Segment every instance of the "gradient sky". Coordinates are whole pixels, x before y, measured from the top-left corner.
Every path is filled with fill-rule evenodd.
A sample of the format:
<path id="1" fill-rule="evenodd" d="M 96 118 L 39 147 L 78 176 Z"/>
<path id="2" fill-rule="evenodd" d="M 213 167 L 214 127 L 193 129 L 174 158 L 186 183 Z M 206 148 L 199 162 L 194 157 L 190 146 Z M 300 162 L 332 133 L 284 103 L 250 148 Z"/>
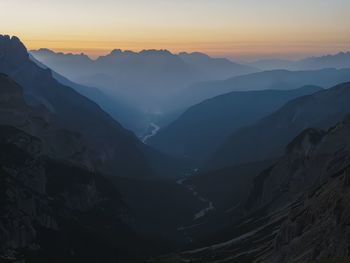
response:
<path id="1" fill-rule="evenodd" d="M 226 56 L 238 59 L 253 59 L 259 57 L 275 57 L 294 58 L 350 50 L 350 0 L 157 0 L 0 0 L 0 34 L 18 35 L 30 50 L 43 47 L 66 52 L 84 52 L 92 56 L 104 54 L 115 48 L 137 50 L 153 48 L 158 49 L 168 49 L 173 52 L 184 51 L 202 51 L 215 56 Z"/>

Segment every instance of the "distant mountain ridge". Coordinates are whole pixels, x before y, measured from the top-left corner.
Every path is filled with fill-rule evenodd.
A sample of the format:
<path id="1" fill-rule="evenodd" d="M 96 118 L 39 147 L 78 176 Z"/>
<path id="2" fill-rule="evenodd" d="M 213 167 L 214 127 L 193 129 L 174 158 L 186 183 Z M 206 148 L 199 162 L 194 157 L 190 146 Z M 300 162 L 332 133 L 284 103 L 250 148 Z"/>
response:
<path id="1" fill-rule="evenodd" d="M 207 244 L 188 250 L 167 255 L 159 258 L 159 262 L 167 263 L 174 262 L 230 262 L 234 263 L 247 262 L 277 263 L 284 262 L 289 263 L 296 262 L 300 263 L 321 262 L 349 262 L 348 251 L 349 244 L 348 233 L 350 189 L 350 143 L 349 139 L 350 125 L 350 119 L 347 115 L 343 120 L 327 130 L 323 130 L 311 128 L 304 130 L 289 142 L 284 154 L 255 177 L 249 195 L 248 200 L 238 204 L 235 209 L 242 212 L 243 216 L 239 222 L 234 222 L 220 232 L 211 236 L 210 240 Z"/>
<path id="2" fill-rule="evenodd" d="M 145 50 L 138 52 L 116 49 L 105 55 L 93 60 L 83 54 L 70 54 L 56 53 L 50 50 L 44 49 L 31 51 L 31 54 L 39 61 L 55 71 L 71 80 L 80 84 L 96 87 L 104 91 L 107 95 L 124 101 L 135 108 L 144 112 L 150 112 L 154 113 L 174 110 L 177 106 L 177 102 L 173 100 L 173 94 L 193 83 L 200 81 L 219 79 L 225 79 L 233 76 L 250 73 L 259 71 L 256 68 L 236 63 L 226 59 L 221 58 L 212 58 L 202 53 L 186 53 L 174 54 L 166 50 Z"/>
<path id="3" fill-rule="evenodd" d="M 202 102 L 191 107 L 176 120 L 166 127 L 162 129 L 154 136 L 145 142 L 156 148 L 167 153 L 199 161 L 209 157 L 221 143 L 225 141 L 228 136 L 237 130 L 245 126 L 250 125 L 273 112 L 290 100 L 300 96 L 311 94 L 322 89 L 322 88 L 314 86 L 308 86 L 293 90 L 269 90 L 232 92 L 209 99 Z"/>
<path id="4" fill-rule="evenodd" d="M 270 89 L 281 89 L 286 90 L 299 88 L 303 86 L 311 85 L 320 86 L 324 88 L 328 88 L 343 82 L 350 81 L 350 69 L 323 69 L 319 70 L 292 71 L 286 70 L 275 70 L 265 71 L 249 74 L 233 77 L 225 80 L 202 82 L 189 87 L 177 95 L 183 99 L 178 101 L 186 105 L 192 105 L 209 98 L 230 92 L 235 91 L 263 90 Z"/>
<path id="5" fill-rule="evenodd" d="M 143 121 L 144 115 L 137 111 L 129 107 L 122 101 L 116 98 L 112 98 L 108 96 L 99 89 L 78 84 L 71 81 L 63 76 L 52 70 L 51 70 L 53 78 L 54 78 L 60 83 L 66 86 L 73 88 L 74 90 L 95 102 L 105 111 L 111 115 L 115 120 L 121 123 L 124 127 L 137 133 L 139 130 L 143 131 L 143 127 L 147 124 L 145 119 Z M 38 61 L 30 54 L 30 59 L 34 62 L 40 67 L 44 69 L 48 69 L 47 66 Z"/>
<path id="6" fill-rule="evenodd" d="M 275 112 L 255 124 L 237 131 L 230 136 L 222 145 L 209 161 L 207 166 L 213 168 L 217 168 L 255 161 L 261 161 L 276 158 L 283 154 L 284 146 L 298 134 L 305 129 L 310 128 L 319 128 L 326 129 L 331 126 L 342 120 L 344 116 L 350 113 L 350 81 L 328 89 L 317 92 L 313 94 L 297 98 L 292 100 Z"/>
<path id="7" fill-rule="evenodd" d="M 97 105 L 72 89 L 59 83 L 53 78 L 50 70 L 41 68 L 31 61 L 25 47 L 17 37 L 0 36 L 0 72 L 7 74 L 17 82 L 23 89 L 23 94 L 25 101 L 29 106 L 46 108 L 52 122 L 57 129 L 63 129 L 81 134 L 84 142 L 81 146 L 87 153 L 90 157 L 90 168 L 100 170 L 107 174 L 116 174 L 122 176 L 146 176 L 152 174 L 146 155 L 150 150 L 141 143 L 137 139 L 132 133 L 124 129 L 119 123 L 115 121 Z"/>
<path id="8" fill-rule="evenodd" d="M 312 70 L 328 68 L 334 68 L 338 69 L 345 68 L 350 68 L 350 52 L 338 52 L 340 53 L 329 55 L 319 56 L 315 56 L 306 58 L 299 60 L 272 59 L 264 59 L 249 63 L 249 65 L 257 67 L 263 70 L 285 69 L 292 70 Z"/>

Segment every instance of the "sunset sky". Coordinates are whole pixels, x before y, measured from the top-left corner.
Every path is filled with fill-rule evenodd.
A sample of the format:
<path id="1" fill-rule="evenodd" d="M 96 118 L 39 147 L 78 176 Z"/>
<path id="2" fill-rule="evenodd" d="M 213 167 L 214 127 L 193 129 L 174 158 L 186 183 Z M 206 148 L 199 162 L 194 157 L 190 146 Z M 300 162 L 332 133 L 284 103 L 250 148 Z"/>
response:
<path id="1" fill-rule="evenodd" d="M 29 49 L 46 48 L 67 52 L 84 52 L 93 57 L 106 53 L 115 48 L 136 50 L 149 49 L 168 49 L 173 52 L 184 51 L 201 51 L 216 56 L 226 56 L 238 59 L 254 59 L 260 57 L 300 58 L 309 55 L 315 55 L 350 50 L 350 0 L 171 0 L 28 0 L 1 0 L 0 33 L 19 36 Z"/>

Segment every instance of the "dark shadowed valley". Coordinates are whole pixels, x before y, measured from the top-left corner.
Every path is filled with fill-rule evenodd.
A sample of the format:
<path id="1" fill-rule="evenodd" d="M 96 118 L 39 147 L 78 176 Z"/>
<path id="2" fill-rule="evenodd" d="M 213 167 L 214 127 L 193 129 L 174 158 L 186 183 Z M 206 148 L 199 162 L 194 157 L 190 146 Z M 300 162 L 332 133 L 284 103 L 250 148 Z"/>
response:
<path id="1" fill-rule="evenodd" d="M 296 0 L 208 1 L 77 0 L 67 1 L 2 0 L 0 43 L 0 263 L 300 263 L 350 263 L 350 37 L 349 2 L 341 0 L 328 1 Z"/>

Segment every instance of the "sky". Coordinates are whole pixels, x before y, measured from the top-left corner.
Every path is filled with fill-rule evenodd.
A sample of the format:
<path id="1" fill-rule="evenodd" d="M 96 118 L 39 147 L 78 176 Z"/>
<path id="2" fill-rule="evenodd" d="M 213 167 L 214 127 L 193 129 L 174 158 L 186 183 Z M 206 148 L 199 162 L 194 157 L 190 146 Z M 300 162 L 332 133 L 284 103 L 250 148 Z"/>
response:
<path id="1" fill-rule="evenodd" d="M 78 53 L 83 52 L 93 57 L 108 53 L 115 48 L 138 51 L 144 49 L 167 49 L 175 53 L 182 51 L 201 51 L 217 57 L 224 56 L 239 60 L 252 60 L 260 58 L 286 58 L 295 59 L 312 55 L 330 54 L 350 50 L 350 0 L 344 0 L 8 0 L 7 0 L 0 0 L 0 34 L 17 35 L 29 49 L 48 48 L 58 51 Z"/>

